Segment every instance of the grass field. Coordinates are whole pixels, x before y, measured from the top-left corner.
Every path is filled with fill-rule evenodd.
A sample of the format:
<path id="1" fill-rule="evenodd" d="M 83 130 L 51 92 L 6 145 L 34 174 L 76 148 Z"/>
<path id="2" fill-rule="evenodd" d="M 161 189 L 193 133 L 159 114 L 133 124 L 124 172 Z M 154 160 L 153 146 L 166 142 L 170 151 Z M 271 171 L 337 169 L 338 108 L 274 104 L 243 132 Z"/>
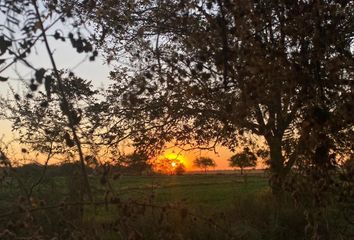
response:
<path id="1" fill-rule="evenodd" d="M 159 223 L 159 218 L 161 212 L 148 214 L 141 218 L 138 218 L 134 224 L 140 226 L 139 230 L 144 233 L 145 239 L 161 239 L 150 229 L 158 229 L 159 224 L 175 232 L 180 232 L 184 239 L 230 239 L 229 231 L 237 239 L 303 239 L 304 220 L 301 212 L 295 209 L 290 205 L 279 206 L 274 200 L 268 185 L 268 180 L 263 173 L 256 173 L 246 177 L 235 174 L 206 174 L 175 176 L 155 176 L 149 177 L 123 176 L 113 184 L 119 196 L 125 199 L 137 199 L 143 202 L 151 202 L 155 205 L 162 206 L 167 204 L 175 206 L 179 209 L 187 209 L 192 215 L 198 216 L 198 220 L 181 217 L 180 211 L 170 212 L 164 219 L 163 223 Z M 102 210 L 98 217 L 105 222 L 109 217 L 114 217 L 114 213 Z M 106 239 L 117 239 L 115 234 Z M 214 222 L 221 228 L 213 226 Z"/>
<path id="2" fill-rule="evenodd" d="M 275 202 L 268 186 L 268 179 L 262 174 L 257 173 L 245 177 L 234 174 L 206 174 L 175 176 L 154 176 L 150 177 L 136 176 L 124 176 L 113 182 L 113 186 L 119 196 L 126 200 L 133 199 L 139 202 L 147 202 L 159 206 L 172 206 L 178 209 L 187 209 L 192 218 L 184 217 L 180 210 L 168 211 L 162 223 L 158 222 L 162 211 L 151 209 L 143 217 L 139 217 L 132 223 L 143 233 L 145 239 L 162 239 L 154 232 L 162 225 L 171 231 L 181 233 L 182 239 L 231 239 L 231 235 L 239 239 L 303 239 L 304 220 L 300 211 L 296 210 L 290 205 L 279 206 Z M 95 220 L 105 222 L 116 217 L 115 209 L 101 210 Z M 107 234 L 107 239 L 120 239 L 114 234 Z M 214 224 L 222 227 L 215 227 Z M 288 236 L 289 232 L 292 237 Z"/>
<path id="3" fill-rule="evenodd" d="M 84 217 L 86 222 L 99 227 L 100 235 L 107 239 L 129 239 L 132 230 L 141 237 L 135 239 L 233 239 L 304 239 L 304 230 L 305 223 L 302 211 L 294 208 L 291 201 L 286 201 L 282 204 L 277 203 L 270 192 L 268 185 L 268 180 L 264 174 L 256 172 L 245 177 L 238 174 L 188 174 L 180 176 L 122 176 L 118 179 L 111 181 L 112 188 L 120 200 L 121 204 L 108 206 L 100 205 L 94 209 L 88 206 L 84 208 Z M 72 178 L 56 178 L 54 179 L 46 179 L 35 191 L 35 196 L 46 200 L 49 205 L 66 198 L 75 193 L 75 189 L 69 189 L 73 186 Z M 3 213 L 15 202 L 10 202 L 17 193 L 19 189 L 13 185 L 11 187 L 2 185 L 0 189 L 0 208 Z M 96 201 L 103 201 L 106 189 L 99 182 L 99 178 L 91 177 L 91 182 Z M 53 226 L 59 216 L 55 215 L 50 222 Z M 118 230 L 106 229 L 114 224 Z M 24 184 L 30 184 L 32 180 L 27 180 Z M 174 235 L 169 238 L 170 234 Z"/>
<path id="4" fill-rule="evenodd" d="M 124 176 L 117 181 L 113 182 L 114 189 L 116 189 L 118 194 L 124 198 L 147 198 L 153 194 L 156 202 L 161 203 L 182 202 L 189 207 L 196 209 L 203 209 L 226 210 L 239 198 L 243 195 L 256 194 L 263 191 L 267 191 L 268 187 L 268 183 L 266 178 L 260 176 L 244 177 L 232 174 L 222 175 L 215 175 L 211 174 L 205 175 L 201 174 L 199 175 L 167 176 L 154 176 L 148 177 Z"/>

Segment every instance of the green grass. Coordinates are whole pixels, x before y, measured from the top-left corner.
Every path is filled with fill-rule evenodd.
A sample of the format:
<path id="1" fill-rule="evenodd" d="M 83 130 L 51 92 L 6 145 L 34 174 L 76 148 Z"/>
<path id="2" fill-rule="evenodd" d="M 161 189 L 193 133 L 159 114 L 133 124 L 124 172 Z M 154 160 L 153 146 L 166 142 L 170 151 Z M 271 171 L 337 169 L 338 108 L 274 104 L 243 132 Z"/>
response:
<path id="1" fill-rule="evenodd" d="M 303 229 L 304 223 L 302 213 L 293 209 L 291 204 L 286 204 L 282 207 L 278 206 L 271 194 L 268 185 L 268 181 L 263 174 L 252 174 L 246 178 L 236 174 L 201 174 L 197 175 L 188 174 L 181 176 L 122 176 L 118 179 L 111 181 L 113 189 L 123 203 L 135 202 L 142 203 L 147 203 L 161 208 L 148 207 L 143 209 L 135 205 L 124 205 L 104 207 L 104 206 L 97 207 L 95 211 L 89 206 L 85 207 L 84 217 L 87 223 L 92 224 L 92 218 L 96 227 L 105 224 L 118 223 L 123 225 L 118 225 L 123 229 L 130 228 L 125 226 L 132 226 L 147 239 L 163 239 L 171 233 L 175 237 L 180 235 L 182 239 L 200 240 L 205 239 L 230 239 L 226 231 L 240 239 L 303 239 Z M 36 196 L 53 203 L 70 196 L 68 186 L 72 185 L 72 178 L 47 179 L 35 192 Z M 99 178 L 91 177 L 90 179 L 97 201 L 102 201 L 105 189 L 99 182 Z M 126 239 L 129 233 L 123 231 L 117 232 L 109 230 L 102 230 L 101 235 L 106 239 Z M 0 196 L 16 196 L 16 187 L 9 188 L 4 187 L 0 188 Z M 288 232 L 292 232 L 293 238 L 285 238 Z M 0 202 L 2 209 L 10 203 Z M 223 230 L 215 226 L 214 223 L 228 230 Z M 170 209 L 163 206 L 173 206 Z"/>
<path id="2" fill-rule="evenodd" d="M 291 198 L 286 197 L 281 201 L 276 200 L 272 194 L 268 185 L 268 180 L 263 173 L 255 172 L 245 177 L 235 174 L 188 174 L 181 176 L 122 176 L 118 179 L 110 181 L 116 195 L 120 200 L 120 204 L 100 205 L 94 208 L 90 204 L 84 208 L 83 220 L 83 228 L 90 234 L 90 230 L 94 229 L 105 240 L 113 240 L 128 239 L 132 231 L 135 231 L 148 240 L 163 239 L 179 239 L 202 240 L 206 239 L 227 240 L 231 239 L 230 234 L 236 239 L 259 240 L 281 240 L 285 239 L 292 240 L 308 239 L 304 231 L 306 223 L 303 210 L 295 207 Z M 34 198 L 44 199 L 47 205 L 56 205 L 65 199 L 69 202 L 75 201 L 77 190 L 78 176 L 46 178 L 42 184 L 34 189 Z M 19 186 L 14 179 L 8 179 L 9 184 L 0 184 L 0 211 L 6 213 L 13 209 L 18 209 L 17 202 L 21 191 Z M 56 224 L 61 217 L 61 213 L 56 209 L 41 211 L 36 214 L 40 222 L 45 224 L 46 231 L 62 231 L 61 227 Z M 334 209 L 328 209 L 328 219 L 333 231 L 330 239 L 342 239 L 335 229 L 345 224 L 340 218 L 338 210 Z M 101 184 L 98 177 L 91 176 L 90 179 L 96 202 L 103 202 L 107 187 Z M 25 187 L 29 187 L 37 178 L 22 176 Z M 73 215 L 74 220 L 81 216 L 73 206 L 65 212 Z M 110 226 L 107 230 L 104 226 Z M 12 217 L 16 220 L 16 216 Z"/>
<path id="3" fill-rule="evenodd" d="M 188 213 L 199 217 L 193 220 L 193 217 L 184 219 L 178 210 L 168 211 L 162 225 L 173 232 L 182 232 L 184 237 L 188 236 L 192 239 L 226 239 L 229 237 L 219 229 L 210 228 L 210 223 L 206 222 L 205 219 L 211 219 L 221 225 L 225 225 L 226 222 L 235 221 L 235 217 L 238 207 L 245 204 L 249 197 L 253 198 L 269 193 L 268 180 L 261 175 L 248 176 L 247 179 L 241 176 L 232 174 L 216 175 L 211 174 L 191 175 L 186 175 L 180 176 L 123 176 L 119 179 L 112 182 L 113 187 L 120 198 L 127 200 L 132 199 L 136 199 L 141 202 L 147 202 L 159 206 L 164 206 L 170 203 L 178 209 L 188 209 Z M 161 239 L 156 234 L 154 229 L 159 229 L 159 219 L 161 212 L 159 209 L 148 209 L 144 215 L 137 218 L 132 224 L 138 227 L 139 231 L 143 232 L 146 239 Z M 109 208 L 107 211 L 101 207 L 96 217 L 96 221 L 105 223 L 115 218 L 117 214 L 116 209 Z M 239 224 L 239 227 L 232 230 L 246 236 L 250 236 L 250 224 Z M 118 239 L 116 234 L 106 232 L 106 239 Z M 100 186 L 96 182 L 94 186 Z"/>
<path id="4" fill-rule="evenodd" d="M 154 200 L 158 203 L 182 202 L 190 207 L 197 209 L 206 209 L 225 210 L 229 208 L 236 199 L 245 194 L 256 193 L 268 189 L 267 179 L 260 177 L 248 177 L 246 184 L 243 177 L 232 175 L 213 175 L 195 175 L 173 176 L 140 177 L 124 176 L 113 184 L 114 188 L 120 196 L 127 197 L 143 198 L 154 195 Z"/>

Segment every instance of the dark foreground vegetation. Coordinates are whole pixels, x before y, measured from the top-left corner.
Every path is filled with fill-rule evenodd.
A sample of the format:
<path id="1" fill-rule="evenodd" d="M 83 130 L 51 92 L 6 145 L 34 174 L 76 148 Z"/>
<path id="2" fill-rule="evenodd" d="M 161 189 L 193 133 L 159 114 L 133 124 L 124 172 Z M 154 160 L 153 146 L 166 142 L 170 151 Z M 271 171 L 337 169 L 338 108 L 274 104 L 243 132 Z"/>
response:
<path id="1" fill-rule="evenodd" d="M 247 175 L 231 174 L 187 174 L 180 176 L 153 175 L 149 176 L 120 175 L 114 179 L 110 178 L 105 182 L 98 176 L 90 175 L 90 181 L 95 197 L 94 203 L 84 201 L 75 184 L 78 184 L 78 176 L 75 172 L 75 165 L 63 167 L 48 167 L 46 176 L 36 185 L 42 169 L 33 165 L 16 169 L 17 180 L 10 178 L 6 179 L 0 189 L 1 228 L 6 229 L 2 233 L 2 239 L 24 239 L 20 236 L 32 235 L 31 239 L 173 239 L 280 239 L 310 239 L 304 207 L 296 203 L 291 196 L 285 195 L 280 199 L 276 199 L 268 185 L 268 175 L 262 171 L 254 171 Z M 353 225 L 348 224 L 346 216 L 348 209 L 338 205 L 329 205 L 325 210 L 329 239 L 350 239 L 354 231 Z M 24 196 L 23 189 L 31 189 L 30 205 L 26 204 L 26 199 L 16 196 Z M 24 186 L 19 186 L 20 181 Z"/>
<path id="2" fill-rule="evenodd" d="M 354 0 L 188 0 L 0 0 L 0 84 L 9 83 L 9 91 L 0 97 L 0 119 L 11 123 L 13 136 L 5 136 L 0 142 L 0 186 L 1 190 L 0 239 L 64 239 L 274 239 L 293 239 L 329 240 L 353 239 L 354 211 L 354 127 L 354 87 Z M 234 154 L 229 160 L 230 167 L 245 168 L 254 166 L 262 159 L 269 170 L 265 176 L 204 175 L 171 176 L 175 174 L 183 175 L 185 167 L 174 159 L 160 160 L 161 172 L 170 173 L 169 177 L 155 175 L 153 165 L 149 161 L 171 146 L 184 150 L 217 150 L 220 145 Z M 108 88 L 98 89 L 88 80 L 81 78 L 76 66 L 63 67 L 58 65 L 56 46 L 66 44 L 93 63 L 98 58 L 111 66 Z M 206 172 L 218 163 L 201 155 L 193 164 Z M 15 91 L 14 79 L 23 84 L 23 92 Z M 133 153 L 128 157 L 123 149 L 128 146 Z M 38 165 L 22 165 L 30 161 Z M 135 171 L 136 177 L 127 177 Z M 51 166 L 55 161 L 60 167 Z"/>
<path id="3" fill-rule="evenodd" d="M 1 211 L 3 215 L 9 212 L 8 218 L 3 218 L 1 224 L 20 234 L 32 230 L 34 226 L 39 224 L 43 227 L 43 231 L 58 231 L 60 238 L 64 239 L 66 234 L 73 236 L 80 235 L 74 224 L 81 217 L 88 235 L 95 234 L 103 239 L 168 239 L 232 239 L 231 235 L 236 239 L 305 239 L 304 227 L 306 223 L 300 208 L 295 207 L 290 200 L 283 200 L 282 204 L 276 202 L 269 189 L 266 178 L 262 176 L 249 176 L 246 183 L 244 178 L 237 175 L 213 175 L 156 176 L 123 176 L 119 179 L 112 181 L 112 186 L 117 195 L 113 198 L 103 199 L 105 190 L 98 182 L 98 178 L 90 178 L 97 191 L 97 204 L 93 208 L 90 204 L 84 205 L 82 212 L 79 205 L 68 200 L 73 198 L 70 186 L 73 182 L 66 177 L 46 178 L 39 188 L 32 194 L 34 199 L 41 198 L 42 203 L 33 202 L 32 207 L 21 209 L 21 199 L 17 199 L 14 204 L 12 195 L 20 195 L 19 187 L 11 183 L 1 188 Z M 16 222 L 22 219 L 26 222 L 26 218 L 31 218 L 27 226 L 18 226 Z M 338 221 L 334 221 L 332 225 L 336 230 Z M 61 202 L 62 206 L 54 206 Z M 8 211 L 15 208 L 14 212 Z"/>

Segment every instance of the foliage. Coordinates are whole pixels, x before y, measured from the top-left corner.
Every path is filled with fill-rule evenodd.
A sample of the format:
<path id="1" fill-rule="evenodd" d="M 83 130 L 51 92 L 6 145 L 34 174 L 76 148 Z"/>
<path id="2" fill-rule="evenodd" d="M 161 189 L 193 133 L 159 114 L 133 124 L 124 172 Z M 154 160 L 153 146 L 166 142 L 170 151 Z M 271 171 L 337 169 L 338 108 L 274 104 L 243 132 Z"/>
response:
<path id="1" fill-rule="evenodd" d="M 7 100 L 2 98 L 1 106 L 4 111 L 5 118 L 11 121 L 13 125 L 13 131 L 19 132 L 20 140 L 22 144 L 30 144 L 33 150 L 45 153 L 51 150 L 56 154 L 73 153 L 74 141 L 71 135 L 71 131 L 67 117 L 62 110 L 62 105 L 61 101 L 62 97 L 61 93 L 57 84 L 51 85 L 51 96 L 50 98 L 44 93 L 40 91 L 30 99 L 24 97 L 20 97 L 17 93 L 13 93 L 15 98 Z M 70 114 L 74 125 L 80 135 L 80 139 L 84 142 L 89 142 L 95 134 L 95 122 L 93 122 L 92 113 L 89 108 L 96 101 L 97 91 L 93 90 L 90 82 L 77 77 L 70 73 L 68 74 L 63 72 L 62 77 L 64 81 L 64 91 L 67 98 L 67 102 L 71 105 Z"/>
<path id="2" fill-rule="evenodd" d="M 73 48 L 79 53 L 92 54 L 92 61 L 98 55 L 90 42 L 85 38 L 82 26 L 77 20 L 73 18 L 72 6 L 69 2 L 47 1 L 18 0 L 10 1 L 2 0 L 0 8 L 1 12 L 2 22 L 0 26 L 2 33 L 0 39 L 0 53 L 3 58 L 0 60 L 1 64 L 6 64 L 0 71 L 2 76 L 5 70 L 19 62 L 23 64 L 34 72 L 34 78 L 28 80 L 24 79 L 20 79 L 28 84 L 31 90 L 36 91 L 43 83 L 46 87 L 51 84 L 50 81 L 44 78 L 44 74 L 56 69 L 46 69 L 34 66 L 29 60 L 34 49 L 40 44 L 41 40 L 53 39 L 59 41 L 65 42 L 69 39 Z M 65 35 L 65 24 L 67 29 L 78 30 L 77 38 L 73 32 L 69 32 L 67 38 Z M 1 81 L 7 81 L 8 77 L 1 76 Z M 43 36 L 43 29 L 45 33 Z"/>
<path id="3" fill-rule="evenodd" d="M 118 163 L 118 165 L 123 169 L 119 169 L 123 172 L 126 171 L 128 172 L 140 174 L 140 175 L 144 173 L 148 173 L 152 171 L 152 166 L 150 162 L 149 164 L 149 159 L 147 155 L 140 153 L 135 152 L 121 157 Z"/>
<path id="4" fill-rule="evenodd" d="M 186 170 L 185 166 L 181 163 L 180 163 L 175 167 L 174 171 L 176 175 L 183 175 L 186 171 Z"/>
<path id="5" fill-rule="evenodd" d="M 81 110 L 83 103 L 87 104 L 89 100 L 98 101 L 94 96 L 96 92 L 90 89 L 90 83 L 75 76 L 69 71 L 65 72 L 58 69 L 50 43 L 50 39 L 66 41 L 65 33 L 67 33 L 72 46 L 79 53 L 91 54 L 90 60 L 94 60 L 98 53 L 93 46 L 85 37 L 85 31 L 80 22 L 73 18 L 72 11 L 72 6 L 61 1 L 42 1 L 32 0 L 16 1 L 0 1 L 1 28 L 0 45 L 0 64 L 5 64 L 0 71 L 0 81 L 7 81 L 6 70 L 15 65 L 19 62 L 29 69 L 32 76 L 30 79 L 26 79 L 18 72 L 19 80 L 28 87 L 27 93 L 14 93 L 14 99 L 1 99 L 1 105 L 6 113 L 2 115 L 13 121 L 13 129 L 18 131 L 22 143 L 26 143 L 32 149 L 21 152 L 33 154 L 32 150 L 38 151 L 47 155 L 39 176 L 30 176 L 18 174 L 14 166 L 15 157 L 8 155 L 6 147 L 1 146 L 1 162 L 6 162 L 7 177 L 15 180 L 21 190 L 15 192 L 10 210 L 14 212 L 19 208 L 20 212 L 15 214 L 13 219 L 2 218 L 1 239 L 14 238 L 53 238 L 58 232 L 57 238 L 74 239 L 78 236 L 89 236 L 84 238 L 88 239 L 92 237 L 88 231 L 84 231 L 73 226 L 82 226 L 84 194 L 93 203 L 93 199 L 85 161 L 90 160 L 90 164 L 95 157 L 84 154 L 83 141 L 92 139 L 87 128 L 95 129 L 90 122 L 92 114 L 86 115 L 88 111 L 87 105 Z M 35 196 L 34 191 L 40 188 L 44 181 L 48 163 L 54 155 L 59 153 L 66 155 L 63 160 L 78 160 L 79 164 L 75 164 L 82 173 L 70 175 L 69 201 L 75 201 L 78 206 L 67 211 L 59 208 L 58 202 L 66 200 L 61 198 L 55 200 L 58 206 L 52 215 L 41 216 L 43 212 L 38 214 L 32 212 L 32 208 L 41 208 L 46 204 L 45 200 L 50 200 L 47 196 L 39 195 Z M 31 58 L 37 47 L 42 44 L 47 53 L 51 67 L 46 69 L 31 62 Z M 54 219 L 58 220 L 56 224 L 50 224 Z M 89 150 L 96 150 L 92 144 Z M 52 227 L 45 228 L 46 224 Z M 58 28 L 53 31 L 54 26 Z M 4 219 L 8 220 L 3 224 Z"/>
<path id="6" fill-rule="evenodd" d="M 104 202 L 97 202 L 95 225 L 91 225 L 89 217 L 95 213 L 90 208 L 89 203 L 85 208 L 86 221 L 83 230 L 86 234 L 81 233 L 87 240 L 94 236 L 100 239 L 124 239 L 135 232 L 147 239 L 176 239 L 187 238 L 199 240 L 211 238 L 212 239 L 283 239 L 300 240 L 308 237 L 304 232 L 306 221 L 301 208 L 294 206 L 292 199 L 288 198 L 279 203 L 270 192 L 266 179 L 260 173 L 250 177 L 248 185 L 237 183 L 235 179 L 241 180 L 240 176 L 231 174 L 217 175 L 151 176 L 127 176 L 113 182 L 113 188 L 120 192 L 120 199 L 109 199 L 108 208 L 105 207 Z M 343 235 L 341 224 L 344 219 L 333 210 L 329 214 L 330 239 L 350 239 L 350 235 Z M 51 224 L 43 224 L 45 231 L 52 226 L 56 232 L 60 230 L 54 228 L 59 221 L 63 223 L 62 215 L 55 215 L 55 211 L 48 209 L 31 212 L 36 220 L 48 220 L 48 216 L 57 216 Z M 59 178 L 54 181 L 58 184 L 57 188 L 62 190 L 69 187 Z M 69 229 L 76 237 L 80 232 L 80 228 L 74 228 L 72 224 Z M 57 232 L 61 237 L 71 236 L 65 231 Z M 149 184 L 154 180 L 158 187 L 153 189 Z M 7 188 L 3 188 L 0 192 L 2 197 Z M 62 209 L 67 209 L 70 207 L 63 204 Z M 12 232 L 16 225 L 10 225 Z M 43 188 L 47 188 L 48 184 L 44 183 Z M 4 209 L 3 213 L 8 213 L 8 209 Z M 11 215 L 8 219 L 13 219 L 15 215 Z M 95 182 L 100 181 L 96 177 Z M 151 193 L 155 196 L 150 198 Z M 46 205 L 53 207 L 56 205 Z M 18 232 L 20 228 L 14 230 Z"/>
<path id="7" fill-rule="evenodd" d="M 185 168 L 184 164 L 177 159 L 165 158 L 158 158 L 152 162 L 154 172 L 158 173 L 159 174 L 181 175 L 182 174 L 185 172 Z"/>
<path id="8" fill-rule="evenodd" d="M 242 152 L 234 155 L 229 159 L 229 166 L 232 167 L 239 167 L 241 170 L 241 176 L 243 173 L 243 169 L 247 167 L 255 167 L 257 163 L 257 159 L 256 155 L 249 150 L 249 148 L 245 147 Z"/>
<path id="9" fill-rule="evenodd" d="M 203 169 L 204 169 L 205 173 L 206 172 L 208 168 L 212 167 L 216 167 L 216 164 L 214 160 L 208 157 L 200 157 L 196 158 L 193 162 L 193 165 L 196 167 Z"/>
<path id="10" fill-rule="evenodd" d="M 57 153 L 57 148 L 58 138 L 65 140 L 67 147 L 71 148 L 75 147 L 76 153 L 80 163 L 81 167 L 83 182 L 79 182 L 80 188 L 82 187 L 92 202 L 93 200 L 85 165 L 85 158 L 78 130 L 78 125 L 81 121 L 81 116 L 80 109 L 75 109 L 73 105 L 73 101 L 83 99 L 73 99 L 69 100 L 71 91 L 76 91 L 86 83 L 80 86 L 80 80 L 76 79 L 69 84 L 65 83 L 61 72 L 56 63 L 50 44 L 49 38 L 66 42 L 65 31 L 63 25 L 58 24 L 59 22 L 64 23 L 74 31 L 75 29 L 77 37 L 69 30 L 68 37 L 70 40 L 72 47 L 76 49 L 78 53 L 92 54 L 90 60 L 94 60 L 98 53 L 80 30 L 84 29 L 82 23 L 73 17 L 72 10 L 72 6 L 68 2 L 27 0 L 23 1 L 1 1 L 0 5 L 3 24 L 0 25 L 2 29 L 2 36 L 0 37 L 1 55 L 6 59 L 1 59 L 1 63 L 7 63 L 0 71 L 1 75 L 7 69 L 18 62 L 21 62 L 33 72 L 33 78 L 28 80 L 19 75 L 21 81 L 28 85 L 28 93 L 25 95 L 26 101 L 17 104 L 17 113 L 21 112 L 21 104 L 25 104 L 21 117 L 18 118 L 12 118 L 15 128 L 21 132 L 23 126 L 26 132 L 20 136 L 22 141 L 31 141 L 31 138 L 44 137 L 38 142 L 29 142 L 38 150 L 49 153 L 46 163 L 51 159 L 51 155 Z M 48 112 L 42 111 L 49 106 L 53 92 L 56 96 L 53 102 L 56 104 L 51 110 L 58 111 L 61 116 L 58 120 L 65 120 L 65 129 L 48 129 L 53 119 L 46 119 L 48 122 L 40 122 Z M 48 56 L 51 68 L 36 67 L 30 61 L 30 56 L 41 41 Z M 21 124 L 22 116 L 29 124 L 28 129 L 26 125 L 16 126 Z M 17 92 L 14 96 L 16 100 L 21 101 L 21 97 Z M 58 29 L 53 32 L 52 28 L 59 25 L 62 29 Z M 33 115 L 32 112 L 35 102 L 38 104 Z M 1 77 L 2 82 L 9 79 L 5 77 Z M 58 137 L 56 139 L 47 139 L 50 134 L 52 138 Z M 33 102 L 31 102 L 35 95 L 39 94 Z M 45 93 L 39 90 L 44 87 Z M 37 136 L 37 128 L 41 128 Z M 1 104 L 6 106 L 8 102 L 3 103 Z M 58 114 L 51 112 L 52 116 Z M 71 72 L 68 77 L 73 77 Z M 39 143 L 39 147 L 35 145 Z"/>
<path id="11" fill-rule="evenodd" d="M 297 161 L 303 145 L 307 142 L 306 134 L 312 126 L 312 120 L 321 124 L 327 124 L 326 133 L 337 148 L 330 146 L 328 151 L 347 149 L 352 133 L 348 119 L 352 105 L 350 98 L 352 76 L 353 54 L 351 47 L 353 36 L 353 0 L 338 4 L 332 1 L 312 1 L 264 2 L 244 1 L 243 5 L 228 1 L 191 1 L 183 4 L 179 1 L 159 2 L 152 1 L 136 2 L 129 5 L 121 4 L 121 8 L 112 8 L 105 14 L 100 14 L 115 1 L 99 3 L 87 10 L 93 21 L 99 22 L 107 32 L 107 41 L 103 45 L 113 60 L 114 56 L 109 53 L 122 51 L 121 41 L 127 44 L 123 48 L 129 54 L 133 72 L 123 79 L 121 77 L 127 70 L 118 67 L 111 77 L 117 81 L 110 91 L 111 109 L 119 109 L 122 104 L 127 111 L 123 114 L 130 120 L 130 125 L 135 133 L 133 137 L 139 146 L 152 145 L 160 149 L 165 142 L 173 140 L 178 144 L 187 144 L 199 147 L 203 145 L 212 148 L 218 143 L 226 146 L 233 150 L 241 140 L 253 134 L 264 138 L 270 152 L 270 168 L 273 174 L 271 183 L 277 189 Z M 125 9 L 128 13 L 129 24 L 124 27 L 111 21 L 112 17 L 120 17 Z M 123 96 L 117 105 L 116 96 Z M 111 38 L 118 40 L 112 43 Z"/>
<path id="12" fill-rule="evenodd" d="M 219 144 L 235 150 L 237 145 L 255 143 L 251 137 L 255 135 L 268 146 L 271 176 L 270 183 L 274 193 L 281 198 L 285 190 L 303 197 L 299 202 L 305 202 L 309 199 L 322 199 L 305 206 L 311 237 L 317 239 L 326 235 L 325 221 L 327 217 L 323 213 L 331 203 L 331 194 L 338 196 L 333 180 L 339 174 L 336 164 L 339 159 L 352 154 L 352 142 L 353 132 L 352 123 L 353 57 L 354 1 L 242 1 L 242 4 L 227 0 L 213 1 L 185 1 L 134 1 L 129 4 L 122 3 L 103 14 L 99 14 L 118 1 L 100 2 L 83 10 L 106 32 L 107 38 L 97 42 L 107 49 L 110 61 L 115 60 L 114 55 L 125 50 L 132 64 L 130 69 L 118 68 L 110 77 L 117 82 L 110 88 L 108 101 L 112 112 L 122 108 L 133 133 L 132 138 L 138 147 L 144 148 L 148 145 L 153 150 L 162 148 L 166 142 L 206 149 L 212 149 Z M 124 15 L 129 23 L 123 27 L 110 19 Z M 122 96 L 120 102 L 115 101 L 118 96 Z"/>
<path id="13" fill-rule="evenodd" d="M 304 213 L 306 224 L 306 235 L 298 237 L 317 239 L 349 236 L 353 230 L 353 172 L 349 162 L 343 169 L 337 165 L 341 158 L 352 157 L 353 121 L 353 57 L 354 1 L 256 1 L 244 0 L 241 4 L 227 0 L 187 1 L 112 0 L 106 1 L 68 0 L 56 1 L 18 0 L 10 1 L 4 0 L 0 2 L 1 25 L 0 46 L 1 82 L 9 81 L 5 71 L 20 61 L 31 70 L 32 78 L 20 79 L 29 87 L 24 96 L 14 93 L 14 100 L 1 99 L 1 107 L 8 112 L 0 115 L 10 118 L 20 135 L 20 140 L 34 150 L 48 155 L 39 179 L 16 173 L 14 158 L 6 152 L 7 148 L 0 147 L 1 183 L 10 185 L 8 192 L 12 200 L 3 208 L 11 210 L 1 216 L 1 238 L 40 239 L 46 238 L 73 239 L 96 239 L 102 237 L 98 233 L 108 228 L 123 239 L 142 239 L 145 224 L 137 225 L 138 221 L 152 223 L 151 239 L 182 239 L 175 227 L 185 222 L 184 230 L 198 221 L 209 224 L 204 236 L 188 230 L 196 239 L 211 239 L 260 238 L 267 235 L 274 239 L 284 239 L 287 235 L 278 223 L 279 215 L 274 213 L 275 228 L 264 234 L 252 230 L 252 226 L 234 229 L 235 221 L 219 223 L 212 218 L 200 217 L 183 206 L 169 203 L 164 206 L 154 205 L 154 191 L 145 199 L 121 199 L 111 184 L 111 166 L 107 163 L 100 165 L 100 152 L 114 160 L 119 156 L 119 143 L 128 137 L 139 152 L 143 150 L 150 155 L 159 151 L 168 143 L 207 149 L 222 145 L 234 151 L 240 144 L 268 146 L 271 175 L 270 184 L 278 198 L 272 202 L 280 205 L 289 192 L 296 205 Z M 107 62 L 118 64 L 110 76 L 115 82 L 106 93 L 104 101 L 99 101 L 89 82 L 57 67 L 49 39 L 68 41 L 74 49 L 94 61 L 99 47 L 105 52 Z M 47 165 L 54 155 L 66 152 L 65 160 L 77 162 L 67 181 L 67 192 L 50 205 L 45 205 L 55 193 L 35 194 L 44 182 Z M 41 41 L 47 52 L 52 68 L 45 69 L 30 62 L 30 56 Z M 117 209 L 111 223 L 95 226 L 98 206 Z M 173 174 L 182 173 L 183 164 L 166 158 L 160 162 L 162 171 Z M 87 166 L 96 166 L 95 171 L 101 173 L 99 195 L 92 192 Z M 126 161 L 126 165 L 147 167 L 134 157 Z M 332 215 L 339 218 L 341 228 L 333 230 Z M 255 158 L 247 153 L 238 159 Z M 53 31 L 58 22 L 66 23 Z M 65 25 L 72 28 L 67 31 L 61 28 Z M 89 38 L 86 31 L 95 31 Z M 122 67 L 121 62 L 128 63 L 128 67 Z M 174 219 L 171 210 L 179 217 Z M 93 212 L 93 219 L 86 219 Z"/>

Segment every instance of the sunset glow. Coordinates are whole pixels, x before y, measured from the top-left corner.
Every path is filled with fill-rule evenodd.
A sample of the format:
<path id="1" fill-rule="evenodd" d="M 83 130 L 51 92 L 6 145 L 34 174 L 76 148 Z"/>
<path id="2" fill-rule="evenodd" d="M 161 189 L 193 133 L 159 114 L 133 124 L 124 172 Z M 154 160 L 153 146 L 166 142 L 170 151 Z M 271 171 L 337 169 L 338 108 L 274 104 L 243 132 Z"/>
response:
<path id="1" fill-rule="evenodd" d="M 303 239 L 336 240 L 354 239 L 354 149 L 353 144 L 354 0 L 338 1 L 234 1 L 224 0 L 186 1 L 170 0 L 166 1 L 130 0 L 123 1 L 27 0 L 0 0 L 0 240 L 13 239 L 99 239 L 198 240 L 205 239 L 228 240 L 232 239 L 297 240 Z"/>
<path id="2" fill-rule="evenodd" d="M 169 153 L 164 153 L 166 154 L 162 155 L 162 158 L 165 158 L 173 161 L 172 163 L 173 165 L 173 162 L 176 167 L 176 162 L 179 162 L 183 164 L 186 164 L 186 160 L 184 156 L 181 154 L 177 154 L 173 152 Z"/>
<path id="3" fill-rule="evenodd" d="M 153 162 L 153 166 L 155 170 L 155 171 L 168 174 L 172 174 L 178 167 L 182 165 L 184 168 L 188 168 L 188 162 L 185 156 L 179 153 L 171 152 L 165 152 L 154 160 Z"/>

